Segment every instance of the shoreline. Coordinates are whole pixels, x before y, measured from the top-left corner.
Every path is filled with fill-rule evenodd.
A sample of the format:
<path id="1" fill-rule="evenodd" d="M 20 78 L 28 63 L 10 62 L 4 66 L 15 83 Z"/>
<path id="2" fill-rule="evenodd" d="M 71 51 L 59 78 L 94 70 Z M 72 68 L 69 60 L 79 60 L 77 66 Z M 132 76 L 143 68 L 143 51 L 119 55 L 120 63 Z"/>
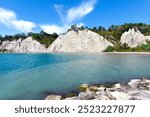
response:
<path id="1" fill-rule="evenodd" d="M 150 52 L 0 52 L 0 54 L 83 54 L 81 53 L 90 54 L 113 54 L 128 55 L 150 55 Z"/>
<path id="2" fill-rule="evenodd" d="M 134 54 L 137 55 L 135 54 L 140 55 L 150 55 L 150 52 L 105 52 L 103 53 L 116 54 L 130 54 L 130 55 Z"/>
<path id="3" fill-rule="evenodd" d="M 76 89 L 77 92 L 80 92 L 77 94 L 71 92 L 68 94 L 64 96 L 65 95 L 49 95 L 44 99 L 47 100 L 150 100 L 150 78 L 144 78 L 144 77 L 140 79 L 133 79 L 126 83 L 116 83 L 103 85 L 101 84 L 91 85 L 87 84 L 83 84 Z"/>

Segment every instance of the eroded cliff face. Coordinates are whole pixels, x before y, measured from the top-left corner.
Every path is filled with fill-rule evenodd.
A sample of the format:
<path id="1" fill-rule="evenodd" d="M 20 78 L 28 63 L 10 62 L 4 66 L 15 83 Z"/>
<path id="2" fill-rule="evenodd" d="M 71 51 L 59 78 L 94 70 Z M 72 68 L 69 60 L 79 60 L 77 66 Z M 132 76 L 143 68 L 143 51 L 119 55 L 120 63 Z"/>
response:
<path id="1" fill-rule="evenodd" d="M 46 47 L 45 49 L 44 45 L 42 45 L 38 42 L 30 37 L 27 38 L 23 40 L 22 39 L 10 41 L 6 41 L 2 42 L 2 46 L 1 44 L 0 49 L 1 49 L 5 50 L 4 49 L 10 52 L 20 52 L 18 53 L 30 52 L 34 53 L 39 52 L 46 52 Z"/>
<path id="2" fill-rule="evenodd" d="M 101 52 L 105 50 L 108 46 L 113 46 L 113 44 L 108 41 L 104 38 L 98 34 L 93 32 L 89 30 L 75 31 L 72 30 L 63 35 L 61 35 L 51 44 L 47 50 L 49 52 Z"/>
<path id="3" fill-rule="evenodd" d="M 145 41 L 150 40 L 150 36 L 144 36 L 138 29 L 132 28 L 133 29 L 129 29 L 129 31 L 124 32 L 121 37 L 121 44 L 125 44 L 126 43 L 129 47 L 134 48 L 143 44 L 147 44 L 147 42 Z"/>

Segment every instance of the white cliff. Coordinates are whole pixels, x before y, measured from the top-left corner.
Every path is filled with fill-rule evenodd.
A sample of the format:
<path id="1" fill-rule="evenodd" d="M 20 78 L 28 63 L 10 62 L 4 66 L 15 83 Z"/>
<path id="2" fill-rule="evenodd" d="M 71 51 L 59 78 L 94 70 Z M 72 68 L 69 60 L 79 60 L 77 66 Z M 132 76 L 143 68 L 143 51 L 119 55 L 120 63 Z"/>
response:
<path id="1" fill-rule="evenodd" d="M 26 52 L 30 52 L 34 53 L 39 52 L 46 52 L 46 47 L 45 49 L 44 45 L 42 45 L 38 42 L 30 37 L 27 38 L 23 40 L 22 39 L 10 41 L 4 41 L 0 47 L 0 49 L 4 49 L 11 52 L 17 52 L 21 53 Z"/>
<path id="2" fill-rule="evenodd" d="M 133 48 L 139 46 L 143 44 L 147 44 L 146 40 L 150 40 L 150 36 L 145 36 L 137 29 L 131 28 L 133 29 L 129 29 L 129 31 L 124 32 L 121 37 L 121 44 L 125 44 L 126 43 L 129 47 Z"/>
<path id="3" fill-rule="evenodd" d="M 50 46 L 47 51 L 50 52 L 101 52 L 105 50 L 108 46 L 113 46 L 113 44 L 108 41 L 104 38 L 98 34 L 93 32 L 89 30 L 84 30 L 80 31 L 80 30 L 76 32 L 77 31 L 70 30 L 72 31 L 70 31 L 65 34 L 58 37 Z"/>

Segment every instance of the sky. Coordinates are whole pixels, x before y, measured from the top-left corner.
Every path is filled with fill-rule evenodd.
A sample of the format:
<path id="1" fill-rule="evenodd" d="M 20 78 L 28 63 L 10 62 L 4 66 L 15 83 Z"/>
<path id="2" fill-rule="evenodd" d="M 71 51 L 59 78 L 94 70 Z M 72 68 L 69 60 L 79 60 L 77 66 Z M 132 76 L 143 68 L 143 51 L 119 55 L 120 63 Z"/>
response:
<path id="1" fill-rule="evenodd" d="M 42 30 L 50 34 L 55 32 L 59 34 L 64 33 L 71 25 L 75 24 L 79 26 L 95 27 L 102 26 L 103 26 L 107 28 L 111 25 L 120 25 L 126 23 L 137 23 L 141 22 L 145 23 L 150 24 L 150 0 L 0 0 L 0 34 L 4 36 L 5 34 L 9 35 L 18 33 L 39 32 Z"/>

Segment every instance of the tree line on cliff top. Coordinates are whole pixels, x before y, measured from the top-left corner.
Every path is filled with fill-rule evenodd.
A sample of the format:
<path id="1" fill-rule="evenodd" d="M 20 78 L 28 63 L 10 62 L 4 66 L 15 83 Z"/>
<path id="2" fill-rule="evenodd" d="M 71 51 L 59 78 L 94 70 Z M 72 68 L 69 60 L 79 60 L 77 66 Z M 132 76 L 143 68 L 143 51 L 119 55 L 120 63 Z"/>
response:
<path id="1" fill-rule="evenodd" d="M 57 33 L 49 34 L 43 31 L 39 32 L 41 33 L 35 33 L 31 32 L 27 33 L 28 34 L 23 33 L 12 35 L 5 35 L 3 38 L 0 34 L 0 40 L 3 41 L 9 40 L 10 41 L 17 40 L 21 38 L 22 39 L 24 39 L 31 36 L 32 38 L 36 40 L 42 44 L 44 44 L 47 48 L 58 36 L 58 34 Z"/>
<path id="2" fill-rule="evenodd" d="M 81 30 L 88 29 L 101 35 L 109 41 L 113 43 L 114 44 L 119 43 L 120 41 L 121 36 L 124 32 L 130 30 L 128 29 L 137 27 L 139 31 L 145 35 L 150 35 L 150 26 L 149 24 L 141 23 L 126 23 L 122 25 L 111 25 L 107 30 L 105 27 L 101 26 L 91 28 L 82 26 L 79 28 L 77 29 Z M 58 34 L 57 33 L 49 34 L 43 31 L 39 32 L 41 33 L 36 33 L 30 32 L 26 34 L 22 33 L 13 35 L 5 35 L 3 38 L 0 34 L 0 39 L 1 41 L 10 40 L 10 41 L 19 39 L 20 38 L 24 39 L 30 36 L 34 39 L 41 43 L 42 44 L 44 44 L 47 48 L 58 36 Z M 71 28 L 71 29 L 76 27 L 76 25 L 72 25 Z"/>

